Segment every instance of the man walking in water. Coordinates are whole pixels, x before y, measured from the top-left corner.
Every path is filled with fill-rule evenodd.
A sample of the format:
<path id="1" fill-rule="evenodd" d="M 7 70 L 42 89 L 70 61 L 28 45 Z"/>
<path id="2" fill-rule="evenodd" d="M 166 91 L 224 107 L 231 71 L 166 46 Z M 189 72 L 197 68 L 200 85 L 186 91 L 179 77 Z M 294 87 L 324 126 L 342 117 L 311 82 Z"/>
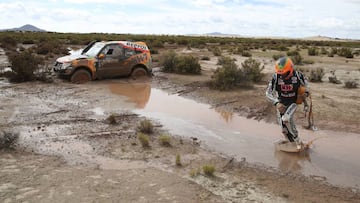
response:
<path id="1" fill-rule="evenodd" d="M 278 122 L 282 129 L 282 132 L 287 139 L 291 142 L 295 142 L 298 150 L 302 149 L 302 142 L 298 136 L 298 132 L 295 125 L 294 120 L 294 115 L 297 108 L 297 104 L 301 104 L 306 98 L 309 94 L 308 87 L 308 83 L 306 79 L 302 73 L 294 70 L 293 63 L 291 59 L 287 57 L 282 57 L 276 62 L 275 67 L 275 72 L 272 77 L 268 85 L 266 92 L 266 96 L 269 101 L 275 106 L 276 105 Z M 304 103 L 304 110 L 307 110 L 307 105 L 308 104 Z"/>

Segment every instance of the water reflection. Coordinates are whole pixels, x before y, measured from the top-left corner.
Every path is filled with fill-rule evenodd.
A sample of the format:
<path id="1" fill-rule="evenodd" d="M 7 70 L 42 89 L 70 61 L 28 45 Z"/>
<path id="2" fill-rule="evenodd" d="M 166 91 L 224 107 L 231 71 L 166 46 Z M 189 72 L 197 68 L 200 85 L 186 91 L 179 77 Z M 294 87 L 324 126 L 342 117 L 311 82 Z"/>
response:
<path id="1" fill-rule="evenodd" d="M 276 149 L 274 155 L 278 163 L 278 167 L 283 170 L 290 171 L 298 171 L 302 170 L 306 162 L 312 163 L 311 162 L 310 154 L 308 150 L 303 151 L 299 153 L 294 153 L 284 152 L 277 150 Z"/>
<path id="2" fill-rule="evenodd" d="M 219 108 L 215 108 L 215 111 L 221 115 L 221 116 L 226 122 L 227 123 L 231 122 L 233 117 L 233 112 L 229 112 Z"/>
<path id="3" fill-rule="evenodd" d="M 360 137 L 358 133 L 354 134 L 345 133 L 339 134 L 336 132 L 322 130 L 314 132 L 301 129 L 299 131 L 303 140 L 311 142 L 315 140 L 317 145 L 310 148 L 310 150 L 299 153 L 289 153 L 278 151 L 274 151 L 274 146 L 270 144 L 282 136 L 277 125 L 249 119 L 219 109 L 213 108 L 207 104 L 202 104 L 190 99 L 171 94 L 155 88 L 151 89 L 150 84 L 146 83 L 142 84 L 123 83 L 117 84 L 110 84 L 110 88 L 111 92 L 128 97 L 130 101 L 136 104 L 138 109 L 131 109 L 137 114 L 157 120 L 163 124 L 165 128 L 169 129 L 171 133 L 183 136 L 196 137 L 200 139 L 202 144 L 214 149 L 222 153 L 241 158 L 245 157 L 247 161 L 256 163 L 257 162 L 267 165 L 277 167 L 286 171 L 297 171 L 307 175 L 325 176 L 330 183 L 339 184 L 343 186 L 353 186 L 358 185 L 360 178 L 360 166 L 358 158 L 360 142 Z"/>
<path id="4" fill-rule="evenodd" d="M 141 108 L 141 109 L 145 108 L 145 107 L 149 100 L 151 92 L 151 87 L 150 83 L 113 83 L 109 85 L 109 88 L 112 93 L 120 95 L 125 96 L 129 99 L 129 101 L 134 103 L 136 104 L 136 108 Z"/>

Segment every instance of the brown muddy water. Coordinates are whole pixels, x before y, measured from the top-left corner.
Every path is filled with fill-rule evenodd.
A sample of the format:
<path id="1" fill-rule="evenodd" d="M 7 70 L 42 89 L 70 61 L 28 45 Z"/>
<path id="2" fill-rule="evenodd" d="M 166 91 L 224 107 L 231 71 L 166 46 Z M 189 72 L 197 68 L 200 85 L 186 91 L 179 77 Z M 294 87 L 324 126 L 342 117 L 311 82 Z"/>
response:
<path id="1" fill-rule="evenodd" d="M 303 129 L 299 129 L 300 136 L 305 142 L 314 141 L 308 150 L 301 153 L 288 153 L 275 150 L 274 143 L 283 138 L 279 126 L 259 121 L 244 118 L 232 113 L 213 108 L 209 105 L 200 103 L 174 94 L 170 94 L 159 89 L 151 88 L 151 83 L 144 83 L 128 84 L 111 82 L 107 85 L 112 93 L 126 97 L 128 102 L 133 103 L 131 110 L 136 113 L 159 121 L 172 133 L 182 136 L 195 137 L 201 141 L 201 145 L 206 146 L 217 151 L 236 158 L 239 160 L 245 159 L 249 162 L 270 167 L 275 167 L 287 171 L 291 171 L 310 176 L 318 180 L 323 180 L 333 184 L 348 187 L 360 188 L 360 134 L 348 133 L 342 133 L 324 130 L 312 131 Z M 101 107 L 98 107 L 97 111 L 101 111 Z"/>

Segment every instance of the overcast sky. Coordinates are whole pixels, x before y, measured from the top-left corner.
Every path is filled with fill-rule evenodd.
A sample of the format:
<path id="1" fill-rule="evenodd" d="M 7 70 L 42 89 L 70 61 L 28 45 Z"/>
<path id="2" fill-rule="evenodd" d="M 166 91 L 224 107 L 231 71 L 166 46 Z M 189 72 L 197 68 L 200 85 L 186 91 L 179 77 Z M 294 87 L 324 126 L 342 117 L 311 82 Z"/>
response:
<path id="1" fill-rule="evenodd" d="M 93 32 L 116 33 L 147 34 L 202 34 L 216 32 L 246 36 L 267 36 L 300 38 L 320 35 L 324 36 L 342 38 L 360 39 L 360 0 L 187 0 L 80 0 L 25 0 L 21 1 L 11 0 L 0 0 L 0 29 L 19 27 L 27 23 L 48 31 L 63 32 L 75 32 L 84 33 Z"/>

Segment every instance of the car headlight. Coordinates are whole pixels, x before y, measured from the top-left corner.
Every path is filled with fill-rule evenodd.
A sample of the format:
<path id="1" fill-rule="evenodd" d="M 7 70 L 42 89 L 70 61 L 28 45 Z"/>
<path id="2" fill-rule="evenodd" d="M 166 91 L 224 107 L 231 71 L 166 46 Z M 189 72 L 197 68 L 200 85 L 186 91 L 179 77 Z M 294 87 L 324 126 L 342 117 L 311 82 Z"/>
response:
<path id="1" fill-rule="evenodd" d="M 67 62 L 69 63 L 65 62 L 62 64 L 62 68 L 60 69 L 65 69 L 63 70 L 71 68 L 69 69 L 73 68 L 71 67 L 71 63 L 69 62 Z"/>

